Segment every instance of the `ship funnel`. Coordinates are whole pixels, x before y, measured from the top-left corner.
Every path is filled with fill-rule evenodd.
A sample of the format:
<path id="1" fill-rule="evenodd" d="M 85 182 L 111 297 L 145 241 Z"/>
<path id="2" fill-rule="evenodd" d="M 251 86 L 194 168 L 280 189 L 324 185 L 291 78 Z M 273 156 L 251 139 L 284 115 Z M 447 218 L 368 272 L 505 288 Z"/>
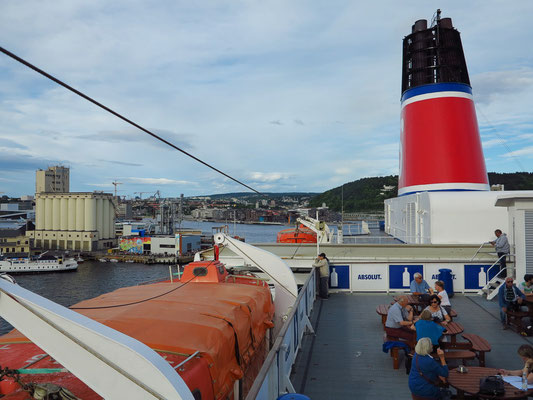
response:
<path id="1" fill-rule="evenodd" d="M 440 11 L 436 20 L 429 29 L 426 20 L 418 20 L 412 27 L 412 33 L 403 39 L 402 95 L 400 167 L 398 194 L 403 195 L 424 191 L 434 191 L 489 190 L 489 186 L 477 122 L 471 87 L 459 32 L 454 28 L 451 18 L 440 19 Z"/>

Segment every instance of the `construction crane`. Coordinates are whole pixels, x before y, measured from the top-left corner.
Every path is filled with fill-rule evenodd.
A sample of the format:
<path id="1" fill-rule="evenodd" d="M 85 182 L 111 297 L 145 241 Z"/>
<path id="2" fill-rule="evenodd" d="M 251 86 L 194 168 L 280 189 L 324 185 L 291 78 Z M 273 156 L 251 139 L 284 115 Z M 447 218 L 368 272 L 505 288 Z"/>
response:
<path id="1" fill-rule="evenodd" d="M 115 181 L 114 181 L 112 183 L 114 186 L 115 193 L 114 194 L 115 199 L 117 196 L 117 186 L 123 183 Z"/>

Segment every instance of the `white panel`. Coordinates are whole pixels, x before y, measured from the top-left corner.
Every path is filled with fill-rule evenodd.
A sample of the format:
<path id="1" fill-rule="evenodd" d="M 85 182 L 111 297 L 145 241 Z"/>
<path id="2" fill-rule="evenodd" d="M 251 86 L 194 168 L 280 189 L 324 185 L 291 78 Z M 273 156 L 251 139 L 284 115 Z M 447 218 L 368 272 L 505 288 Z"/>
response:
<path id="1" fill-rule="evenodd" d="M 63 232 L 68 230 L 68 214 L 69 208 L 68 203 L 69 205 L 69 199 L 66 197 L 62 197 L 60 201 L 61 218 L 60 219 L 60 228 Z"/>
<path id="2" fill-rule="evenodd" d="M 434 283 L 438 280 L 437 276 L 440 269 L 451 269 L 452 271 L 453 288 L 454 292 L 460 292 L 464 290 L 464 263 L 458 264 L 433 264 L 429 263 L 424 265 L 424 278 L 428 283 L 434 290 Z"/>
<path id="3" fill-rule="evenodd" d="M 68 201 L 68 230 L 71 231 L 75 231 L 76 229 L 76 199 L 74 198 L 69 198 Z"/>
<path id="4" fill-rule="evenodd" d="M 103 209 L 103 200 L 102 198 L 98 198 L 97 200 L 96 198 L 96 229 L 98 232 L 98 239 L 103 238 L 103 227 L 104 221 L 103 223 L 104 218 Z"/>
<path id="5" fill-rule="evenodd" d="M 85 223 L 85 231 L 92 231 L 96 230 L 96 200 L 93 198 L 89 198 L 85 199 L 85 217 L 84 215 Z"/>
<path id="6" fill-rule="evenodd" d="M 48 197 L 46 198 L 45 199 L 45 212 L 44 229 L 47 230 L 52 230 L 53 223 L 52 219 L 53 207 L 53 199 Z"/>
<path id="7" fill-rule="evenodd" d="M 110 238 L 110 230 L 109 209 L 109 200 L 104 198 L 103 203 L 103 234 L 102 239 L 106 239 Z"/>
<path id="8" fill-rule="evenodd" d="M 525 233 L 524 237 L 525 241 L 525 251 L 526 273 L 529 274 L 533 274 L 533 211 L 529 210 L 524 211 L 525 227 Z"/>
<path id="9" fill-rule="evenodd" d="M 61 199 L 59 198 L 53 198 L 53 202 L 52 221 L 53 219 L 52 228 L 55 232 L 56 231 L 60 230 L 61 208 Z"/>
<path id="10" fill-rule="evenodd" d="M 77 198 L 76 203 L 76 231 L 84 231 L 85 211 L 85 199 L 83 198 Z"/>
<path id="11" fill-rule="evenodd" d="M 45 201 L 44 199 L 39 197 L 36 201 L 36 230 L 42 230 L 44 229 L 45 211 Z"/>
<path id="12" fill-rule="evenodd" d="M 351 264 L 351 283 L 353 291 L 387 291 L 389 286 L 388 279 L 388 264 L 370 264 L 366 265 L 362 264 Z"/>
<path id="13" fill-rule="evenodd" d="M 109 210 L 110 230 L 110 238 L 115 238 L 116 234 L 115 233 L 115 206 L 114 202 L 110 200 L 109 203 Z"/>

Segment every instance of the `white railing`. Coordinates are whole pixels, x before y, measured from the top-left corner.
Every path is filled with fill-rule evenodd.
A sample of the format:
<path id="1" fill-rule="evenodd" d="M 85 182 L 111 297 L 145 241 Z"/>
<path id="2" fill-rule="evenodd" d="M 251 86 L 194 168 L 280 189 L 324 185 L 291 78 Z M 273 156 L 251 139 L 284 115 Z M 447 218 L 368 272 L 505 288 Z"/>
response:
<path id="1" fill-rule="evenodd" d="M 285 322 L 251 388 L 246 397 L 246 400 L 275 400 L 282 394 L 295 392 L 289 377 L 292 366 L 294 363 L 301 344 L 304 333 L 307 327 L 312 331 L 309 320 L 309 316 L 312 310 L 316 294 L 316 269 L 313 268 L 303 287 L 301 289 L 294 305 Z"/>

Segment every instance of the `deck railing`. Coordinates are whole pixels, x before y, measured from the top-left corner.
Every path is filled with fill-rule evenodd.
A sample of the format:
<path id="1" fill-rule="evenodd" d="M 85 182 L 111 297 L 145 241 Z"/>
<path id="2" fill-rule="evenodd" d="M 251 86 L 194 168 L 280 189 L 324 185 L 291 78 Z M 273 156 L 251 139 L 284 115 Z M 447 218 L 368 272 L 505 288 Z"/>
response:
<path id="1" fill-rule="evenodd" d="M 312 310 L 314 301 L 316 294 L 316 269 L 313 268 L 303 287 L 300 290 L 294 306 L 288 315 L 287 319 L 268 354 L 264 363 L 246 397 L 246 400 L 275 400 L 282 394 L 295 392 L 289 377 L 299 349 L 301 345 L 302 339 L 307 326 L 312 330 L 309 320 L 309 316 Z"/>

